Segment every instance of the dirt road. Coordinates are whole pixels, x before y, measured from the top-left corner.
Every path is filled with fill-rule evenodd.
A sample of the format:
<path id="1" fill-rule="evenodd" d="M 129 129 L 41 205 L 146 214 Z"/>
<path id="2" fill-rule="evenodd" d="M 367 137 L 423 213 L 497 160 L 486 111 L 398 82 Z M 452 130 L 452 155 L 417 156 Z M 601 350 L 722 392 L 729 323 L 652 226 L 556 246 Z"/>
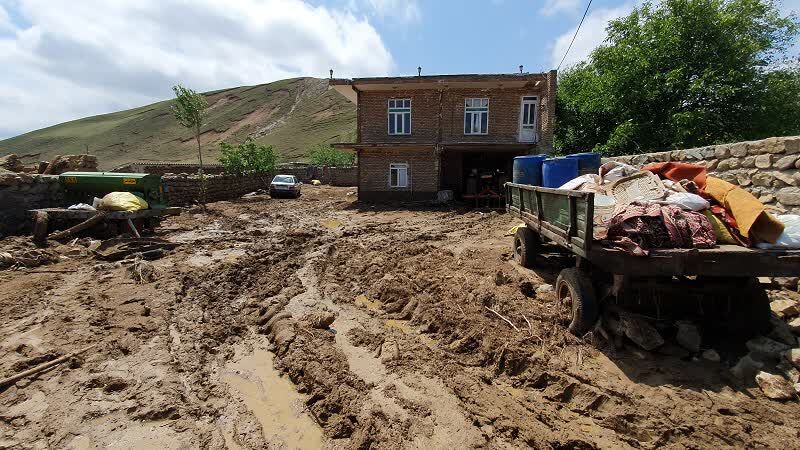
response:
<path id="1" fill-rule="evenodd" d="M 734 353 L 717 362 L 694 358 L 669 345 L 654 353 L 629 346 L 616 350 L 602 342 L 572 338 L 566 333 L 548 286 L 565 260 L 550 257 L 535 274 L 511 262 L 510 239 L 504 235 L 515 222 L 508 215 L 443 209 L 389 210 L 357 206 L 352 189 L 308 186 L 300 200 L 274 200 L 264 197 L 210 204 L 207 213 L 197 208 L 165 222 L 158 235 L 182 245 L 155 263 L 156 281 L 137 284 L 123 267 L 99 266 L 80 242 L 47 249 L 59 262 L 28 271 L 0 271 L 0 375 L 5 376 L 98 342 L 99 346 L 73 360 L 0 391 L 0 448 L 419 448 L 650 448 L 799 447 L 798 402 L 770 402 L 754 385 L 741 386 L 728 376 Z M 0 249 L 26 247 L 24 238 L 0 240 Z"/>

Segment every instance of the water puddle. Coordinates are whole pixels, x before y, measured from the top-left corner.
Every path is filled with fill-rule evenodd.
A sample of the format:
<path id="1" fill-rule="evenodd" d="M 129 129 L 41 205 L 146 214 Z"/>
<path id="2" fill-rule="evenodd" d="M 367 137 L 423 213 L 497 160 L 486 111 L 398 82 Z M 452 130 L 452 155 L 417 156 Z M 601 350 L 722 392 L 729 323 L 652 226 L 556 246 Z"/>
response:
<path id="1" fill-rule="evenodd" d="M 243 347 L 239 347 L 232 362 L 227 365 L 223 379 L 232 389 L 233 393 L 241 399 L 261 424 L 265 440 L 271 444 L 279 444 L 281 448 L 294 449 L 320 449 L 323 445 L 322 429 L 304 412 L 304 397 L 295 391 L 295 386 L 287 379 L 281 376 L 273 366 L 273 354 L 262 347 L 255 347 L 252 352 L 246 353 Z"/>
<path id="2" fill-rule="evenodd" d="M 354 302 L 356 306 L 363 307 L 367 309 L 372 311 L 376 311 L 380 309 L 382 305 L 382 302 L 378 300 L 370 300 L 367 296 L 362 294 L 355 298 Z"/>

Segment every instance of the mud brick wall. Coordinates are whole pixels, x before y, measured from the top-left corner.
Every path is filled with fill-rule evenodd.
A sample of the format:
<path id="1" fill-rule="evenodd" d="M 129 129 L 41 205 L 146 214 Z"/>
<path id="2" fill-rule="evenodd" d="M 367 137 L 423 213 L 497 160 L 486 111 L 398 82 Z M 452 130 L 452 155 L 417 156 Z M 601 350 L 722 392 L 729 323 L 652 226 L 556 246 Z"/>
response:
<path id="1" fill-rule="evenodd" d="M 152 163 L 131 163 L 115 168 L 110 172 L 123 173 L 146 173 L 158 175 L 173 174 L 196 174 L 199 169 L 199 164 L 185 163 L 162 163 L 154 162 Z M 204 164 L 203 168 L 205 174 L 214 175 L 218 175 L 224 173 L 224 167 L 220 164 Z"/>
<path id="2" fill-rule="evenodd" d="M 296 176 L 301 182 L 308 183 L 314 179 L 318 180 L 323 184 L 346 187 L 357 186 L 358 182 L 358 167 L 319 167 L 315 166 L 283 167 L 280 166 L 275 169 L 276 174 L 291 175 Z"/>
<path id="3" fill-rule="evenodd" d="M 790 137 L 775 137 L 761 140 L 709 146 L 705 147 L 611 158 L 637 166 L 654 162 L 677 161 L 690 163 L 703 164 L 708 168 L 709 174 L 742 187 L 757 197 L 762 203 L 791 212 L 800 214 L 800 135 Z"/>
<path id="4" fill-rule="evenodd" d="M 210 202 L 215 201 L 236 199 L 245 194 L 262 189 L 268 189 L 272 174 L 238 176 L 230 175 L 206 175 L 206 201 Z M 193 204 L 199 197 L 201 184 L 200 177 L 196 175 L 169 175 L 162 178 L 168 202 L 171 206 L 179 206 Z"/>
<path id="5" fill-rule="evenodd" d="M 31 209 L 64 206 L 64 198 L 58 180 L 58 176 L 17 174 L 4 174 L 0 179 L 0 237 L 7 235 L 18 233 L 30 227 L 30 217 L 27 212 Z"/>
<path id="6" fill-rule="evenodd" d="M 439 172 L 439 160 L 433 149 L 375 149 L 363 150 L 359 152 L 359 177 L 358 190 L 359 200 L 368 202 L 389 200 L 414 201 L 435 199 L 438 190 Z M 391 163 L 408 163 L 408 186 L 404 188 L 390 188 L 390 171 Z"/>

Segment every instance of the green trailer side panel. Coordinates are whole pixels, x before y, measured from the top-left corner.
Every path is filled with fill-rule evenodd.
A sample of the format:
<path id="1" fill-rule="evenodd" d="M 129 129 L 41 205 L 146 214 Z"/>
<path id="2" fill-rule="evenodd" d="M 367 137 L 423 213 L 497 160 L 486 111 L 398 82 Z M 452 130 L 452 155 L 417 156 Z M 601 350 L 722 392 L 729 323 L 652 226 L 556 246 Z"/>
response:
<path id="1" fill-rule="evenodd" d="M 111 192 L 132 192 L 141 196 L 154 208 L 163 208 L 167 206 L 164 195 L 163 185 L 160 175 L 137 173 L 95 172 L 65 172 L 59 176 L 59 181 L 65 191 L 67 199 L 72 202 L 78 202 L 91 203 L 92 197 L 101 197 Z"/>

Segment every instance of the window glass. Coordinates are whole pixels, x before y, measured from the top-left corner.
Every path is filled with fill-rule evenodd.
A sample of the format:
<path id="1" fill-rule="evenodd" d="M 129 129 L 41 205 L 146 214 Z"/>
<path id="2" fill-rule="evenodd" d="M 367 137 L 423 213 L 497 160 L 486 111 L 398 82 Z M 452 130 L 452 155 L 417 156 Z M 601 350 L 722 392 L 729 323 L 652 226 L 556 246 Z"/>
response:
<path id="1" fill-rule="evenodd" d="M 406 135 L 411 134 L 411 99 L 389 99 L 387 103 L 388 107 L 388 134 L 393 135 Z"/>
<path id="2" fill-rule="evenodd" d="M 390 187 L 397 188 L 402 188 L 408 186 L 408 164 L 403 164 L 398 163 L 394 164 L 390 164 Z"/>
<path id="3" fill-rule="evenodd" d="M 489 98 L 467 98 L 465 101 L 465 117 L 464 122 L 465 124 L 464 133 L 468 135 L 471 134 L 488 134 Z"/>

